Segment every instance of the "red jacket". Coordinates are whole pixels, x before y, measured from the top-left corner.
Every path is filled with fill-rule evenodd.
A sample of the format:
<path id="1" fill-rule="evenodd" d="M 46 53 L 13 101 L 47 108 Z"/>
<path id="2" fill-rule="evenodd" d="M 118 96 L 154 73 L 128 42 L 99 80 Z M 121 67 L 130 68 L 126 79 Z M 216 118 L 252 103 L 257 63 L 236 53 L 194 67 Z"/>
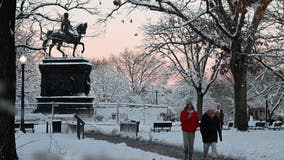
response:
<path id="1" fill-rule="evenodd" d="M 198 113 L 195 111 L 191 112 L 192 116 L 189 120 L 188 116 L 190 113 L 185 109 L 181 111 L 180 115 L 180 119 L 182 127 L 183 132 L 184 131 L 191 132 L 195 132 L 198 126 L 199 121 L 198 118 Z"/>

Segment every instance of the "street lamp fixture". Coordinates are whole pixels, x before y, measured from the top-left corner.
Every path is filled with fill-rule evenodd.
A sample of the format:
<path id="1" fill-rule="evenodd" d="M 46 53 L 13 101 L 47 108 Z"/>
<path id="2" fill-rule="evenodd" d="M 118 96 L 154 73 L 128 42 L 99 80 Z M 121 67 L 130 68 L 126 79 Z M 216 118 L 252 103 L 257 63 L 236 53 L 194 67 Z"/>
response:
<path id="1" fill-rule="evenodd" d="M 25 133 L 26 133 L 24 123 L 24 71 L 25 65 L 27 62 L 27 58 L 23 55 L 22 55 L 19 60 L 20 64 L 21 64 L 22 80 L 21 96 L 21 121 L 20 130 Z"/>
<path id="2" fill-rule="evenodd" d="M 27 62 L 27 58 L 23 55 L 22 55 L 19 60 L 19 61 L 21 65 L 25 65 Z"/>

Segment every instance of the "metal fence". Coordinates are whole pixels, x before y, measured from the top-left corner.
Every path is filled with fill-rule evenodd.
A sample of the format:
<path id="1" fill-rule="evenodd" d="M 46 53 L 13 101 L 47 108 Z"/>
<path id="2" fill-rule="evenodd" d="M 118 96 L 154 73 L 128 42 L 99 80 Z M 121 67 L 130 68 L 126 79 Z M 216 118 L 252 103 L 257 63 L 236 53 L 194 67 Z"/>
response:
<path id="1" fill-rule="evenodd" d="M 143 104 L 125 103 L 91 103 L 94 109 L 94 115 L 92 116 L 96 122 L 105 122 L 114 123 L 118 124 L 123 121 L 128 121 L 133 120 L 138 121 L 142 124 L 152 124 L 153 121 L 162 120 L 163 120 L 163 117 L 161 117 L 161 113 L 162 114 L 168 113 L 168 106 L 166 105 Z M 44 118 L 39 116 L 41 115 L 33 114 L 33 113 L 37 108 L 38 105 L 43 103 L 28 103 L 24 104 L 25 118 L 26 119 L 39 120 Z M 21 110 L 21 104 L 16 104 L 16 120 L 20 118 Z M 53 103 L 49 103 L 55 105 L 62 104 L 62 102 L 59 103 L 55 102 Z M 74 104 L 76 103 L 67 103 L 69 104 Z M 86 104 L 88 103 L 79 103 L 81 104 Z"/>
<path id="2" fill-rule="evenodd" d="M 127 121 L 131 120 L 138 121 L 142 124 L 152 124 L 153 121 L 162 120 L 161 113 L 168 113 L 168 106 L 164 105 L 143 104 L 123 103 L 98 103 L 96 104 L 95 105 L 95 112 L 96 120 L 99 121 L 114 121 L 118 124 L 122 121 Z"/>

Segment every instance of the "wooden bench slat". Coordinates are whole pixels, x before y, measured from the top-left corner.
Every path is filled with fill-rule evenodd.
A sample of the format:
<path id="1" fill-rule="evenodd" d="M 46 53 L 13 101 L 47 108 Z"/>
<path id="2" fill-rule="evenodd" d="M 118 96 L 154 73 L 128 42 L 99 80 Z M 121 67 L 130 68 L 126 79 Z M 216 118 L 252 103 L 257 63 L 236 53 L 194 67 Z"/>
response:
<path id="1" fill-rule="evenodd" d="M 171 131 L 172 123 L 173 122 L 154 122 L 153 127 L 153 129 L 150 129 L 155 132 L 158 131 L 158 132 L 161 131 L 168 131 L 166 132 Z"/>
<path id="2" fill-rule="evenodd" d="M 256 122 L 254 127 L 251 129 L 256 129 L 254 130 L 259 129 L 265 129 L 265 124 L 267 123 L 263 122 Z"/>
<path id="3" fill-rule="evenodd" d="M 31 129 L 33 133 L 35 132 L 34 127 L 35 123 L 31 123 L 28 122 L 24 123 L 24 128 L 27 129 Z M 15 129 L 18 128 L 20 128 L 21 124 L 22 123 L 17 123 L 16 121 L 15 125 Z"/>
<path id="4" fill-rule="evenodd" d="M 268 129 L 279 130 L 283 129 L 282 128 L 282 122 L 280 121 L 277 121 L 273 122 L 272 126 L 269 126 Z"/>

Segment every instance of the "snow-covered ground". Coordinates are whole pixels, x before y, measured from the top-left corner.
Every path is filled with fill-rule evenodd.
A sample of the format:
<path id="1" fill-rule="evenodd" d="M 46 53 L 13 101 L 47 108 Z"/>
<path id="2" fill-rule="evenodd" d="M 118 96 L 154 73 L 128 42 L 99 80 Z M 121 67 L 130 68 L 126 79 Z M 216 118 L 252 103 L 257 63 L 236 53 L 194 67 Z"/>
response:
<path id="1" fill-rule="evenodd" d="M 24 134 L 20 132 L 16 132 L 16 137 L 17 151 L 21 160 L 36 160 L 45 155 L 48 155 L 49 159 L 68 160 L 92 160 L 97 159 L 106 160 L 110 159 L 141 160 L 154 159 L 173 160 L 175 159 L 149 152 L 141 151 L 143 150 L 127 147 L 125 143 L 118 144 L 114 144 L 104 141 L 97 140 L 89 138 L 78 140 L 75 134 L 65 133 L 59 133 L 49 134 L 45 133 L 45 124 L 37 125 L 36 124 L 35 133 L 30 133 Z M 240 132 L 234 129 L 232 129 L 223 131 L 223 142 L 217 143 L 218 153 L 221 154 L 234 157 L 238 159 L 257 160 L 284 160 L 284 153 L 282 149 L 284 148 L 284 143 L 283 139 L 284 135 L 284 130 L 279 131 L 265 130 L 251 130 L 247 132 Z M 151 126 L 140 124 L 138 136 L 144 139 L 151 140 L 182 146 L 182 135 L 179 124 L 174 125 L 171 132 L 161 132 L 155 133 L 150 131 Z M 124 134 L 119 132 L 119 126 L 115 125 L 115 122 L 113 125 L 101 123 L 90 123 L 86 125 L 86 130 L 98 130 L 110 134 Z M 195 146 L 195 150 L 202 151 L 202 143 L 199 131 L 196 132 Z M 130 137 L 135 137 L 135 134 L 127 134 Z"/>
<path id="2" fill-rule="evenodd" d="M 35 129 L 35 133 L 28 132 L 25 134 L 19 131 L 16 132 L 16 138 L 17 152 L 20 160 L 154 160 L 152 159 L 161 160 L 175 160 L 177 159 L 155 154 L 157 153 L 146 152 L 142 150 L 128 147 L 125 143 L 115 144 L 104 141 L 99 140 L 95 140 L 92 138 L 86 138 L 78 140 L 76 134 L 56 133 L 50 134 L 45 132 L 45 127 L 42 123 L 42 125 L 36 125 Z"/>
<path id="3" fill-rule="evenodd" d="M 91 138 L 87 138 L 79 140 L 74 133 L 70 133 L 64 123 L 62 126 L 62 133 L 48 134 L 46 132 L 46 126 L 44 121 L 48 119 L 39 115 L 27 115 L 27 119 L 35 121 L 39 121 L 43 122 L 35 127 L 35 133 L 29 133 L 24 134 L 20 132 L 16 132 L 16 142 L 18 155 L 21 160 L 75 160 L 106 160 L 110 159 L 119 160 L 123 159 L 126 160 L 175 160 L 175 158 L 168 157 L 154 153 L 142 151 L 143 150 L 127 147 L 125 143 L 118 144 L 114 144 L 104 141 L 98 140 Z M 250 130 L 246 132 L 241 132 L 232 128 L 229 130 L 223 130 L 223 141 L 217 143 L 218 154 L 229 156 L 242 160 L 284 160 L 284 143 L 283 139 L 284 135 L 284 129 L 279 131 L 269 130 Z M 179 123 L 174 123 L 171 132 L 161 132 L 155 133 L 150 131 L 151 124 L 140 121 L 138 137 L 143 139 L 162 142 L 179 146 L 182 146 L 182 134 Z M 136 137 L 134 133 L 127 134 L 119 131 L 120 130 L 116 120 L 110 119 L 108 121 L 100 122 L 95 122 L 95 120 L 89 119 L 84 129 L 90 131 L 94 130 L 103 132 L 109 134 L 118 134 L 131 137 Z M 200 132 L 196 131 L 194 150 L 202 151 L 202 142 Z M 69 121 L 72 116 L 60 116 Z M 43 159 L 44 155 L 48 155 L 49 158 Z"/>
<path id="4" fill-rule="evenodd" d="M 250 130 L 246 132 L 241 132 L 234 129 L 228 130 L 223 130 L 223 141 L 217 143 L 217 147 L 218 153 L 227 156 L 233 157 L 237 159 L 258 160 L 284 160 L 284 150 L 283 152 L 284 144 L 283 138 L 284 136 L 284 130 L 279 131 L 269 130 Z M 171 132 L 163 132 L 155 133 L 150 131 L 151 126 L 146 126 L 140 125 L 141 132 L 138 133 L 138 136 L 148 140 L 155 140 L 164 143 L 172 144 L 182 146 L 182 134 L 180 130 L 180 126 L 177 124 L 173 127 Z M 200 131 L 196 132 L 195 140 L 194 149 L 202 152 L 203 146 Z M 106 133 L 110 133 L 111 129 L 115 130 L 119 130 L 119 128 L 114 129 L 110 126 L 97 125 L 97 129 L 105 132 Z"/>

